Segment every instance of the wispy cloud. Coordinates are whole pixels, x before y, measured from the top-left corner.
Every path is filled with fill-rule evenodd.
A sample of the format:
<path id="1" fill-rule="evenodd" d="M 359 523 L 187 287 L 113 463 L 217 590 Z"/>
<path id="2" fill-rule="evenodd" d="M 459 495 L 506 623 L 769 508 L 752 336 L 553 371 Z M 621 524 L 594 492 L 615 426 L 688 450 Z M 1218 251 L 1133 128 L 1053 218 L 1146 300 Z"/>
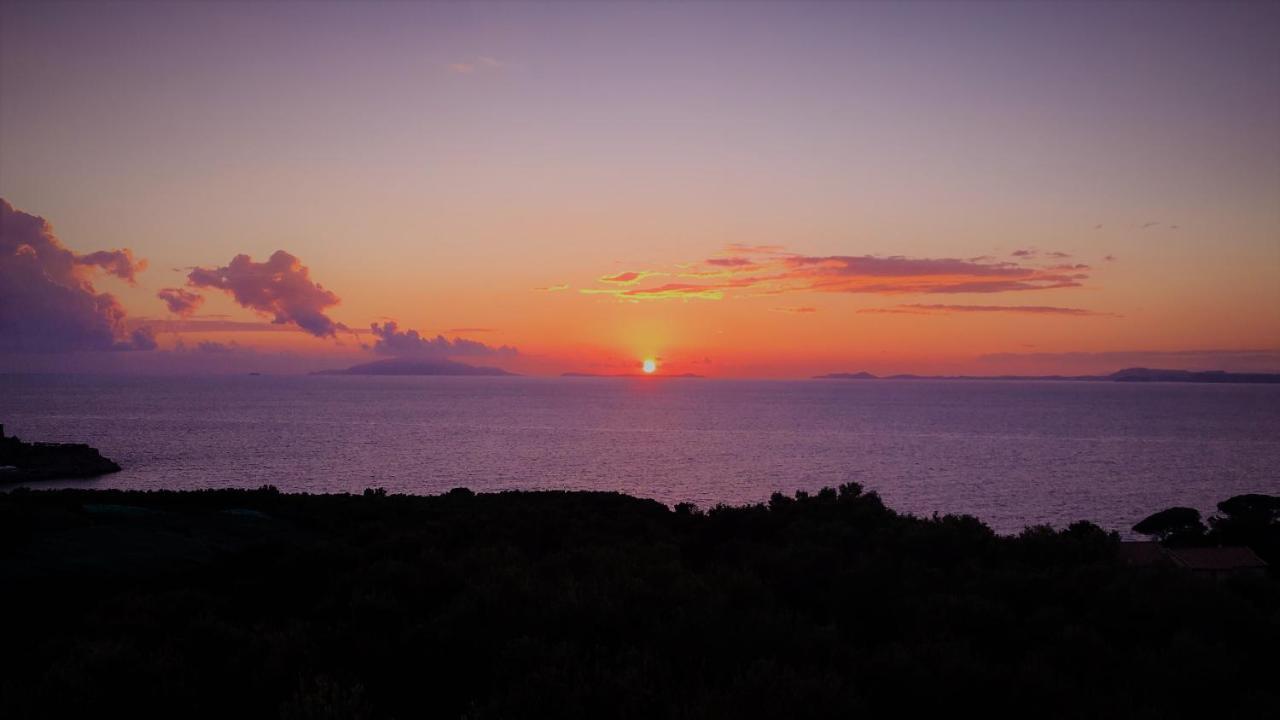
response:
<path id="1" fill-rule="evenodd" d="M 624 290 L 620 289 L 588 288 L 579 290 L 584 294 L 600 294 L 611 295 L 623 300 L 639 301 L 643 300 L 686 299 L 721 300 L 724 295 L 722 289 L 717 287 L 682 283 L 669 283 L 655 287 L 644 289 L 635 288 Z"/>
<path id="2" fill-rule="evenodd" d="M 647 277 L 665 275 L 668 273 L 664 273 L 649 271 L 627 271 L 597 278 L 600 282 L 624 285 L 632 285 Z"/>
<path id="3" fill-rule="evenodd" d="M 994 313 L 1088 317 L 1119 317 L 1115 314 L 1078 308 L 1047 306 L 1028 306 L 1024 305 L 1012 306 L 936 304 L 902 304 L 883 308 L 868 308 L 857 311 L 864 314 L 924 314 L 937 315 L 963 313 Z"/>
<path id="4" fill-rule="evenodd" d="M 498 70 L 506 68 L 507 64 L 489 56 L 478 56 L 472 59 L 449 63 L 447 67 L 452 73 L 465 75 Z"/>
<path id="5" fill-rule="evenodd" d="M 535 291 L 548 292 L 559 292 L 568 290 L 571 287 L 567 284 L 557 284 L 548 286 L 534 288 Z"/>
<path id="6" fill-rule="evenodd" d="M 803 314 L 816 313 L 818 308 L 806 306 L 802 306 L 800 307 L 778 307 L 772 308 L 773 311 L 786 313 Z"/>
<path id="7" fill-rule="evenodd" d="M 679 277 L 700 280 L 647 287 L 640 286 L 645 278 L 663 273 L 652 271 L 618 273 L 600 278 L 602 283 L 636 285 L 625 290 L 610 287 L 581 289 L 584 294 L 609 294 L 624 300 L 702 299 L 719 300 L 734 292 L 750 295 L 778 295 L 792 293 L 853 293 L 883 295 L 910 294 L 988 294 L 1079 287 L 1088 277 L 1086 265 L 1047 266 L 985 259 L 915 258 L 900 256 L 810 256 L 786 252 L 779 246 L 765 246 L 761 254 L 747 256 L 748 246 L 734 245 L 735 254 L 680 266 Z"/>

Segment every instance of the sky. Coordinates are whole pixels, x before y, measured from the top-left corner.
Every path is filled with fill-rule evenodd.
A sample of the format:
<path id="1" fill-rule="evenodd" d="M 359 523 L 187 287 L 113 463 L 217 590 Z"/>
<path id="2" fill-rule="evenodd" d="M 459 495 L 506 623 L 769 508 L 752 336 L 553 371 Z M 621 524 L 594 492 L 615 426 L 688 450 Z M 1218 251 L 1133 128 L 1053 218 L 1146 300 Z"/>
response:
<path id="1" fill-rule="evenodd" d="M 1273 3 L 510 3 L 0 3 L 0 372 L 300 372 L 392 357 L 447 359 L 534 374 L 635 372 L 650 357 L 663 373 L 790 378 L 830 372 L 1007 374 L 1100 373 L 1130 366 L 1280 370 L 1280 5 Z"/>

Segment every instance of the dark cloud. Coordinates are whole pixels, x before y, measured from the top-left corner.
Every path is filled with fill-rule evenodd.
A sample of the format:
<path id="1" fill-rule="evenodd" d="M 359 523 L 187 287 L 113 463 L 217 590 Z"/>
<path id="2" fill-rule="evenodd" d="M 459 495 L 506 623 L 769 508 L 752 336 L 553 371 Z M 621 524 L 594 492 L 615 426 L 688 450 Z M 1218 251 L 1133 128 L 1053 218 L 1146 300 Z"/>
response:
<path id="1" fill-rule="evenodd" d="M 196 346 L 196 351 L 204 353 L 229 353 L 234 351 L 237 347 L 237 343 L 224 343 L 213 341 L 201 341 Z"/>
<path id="2" fill-rule="evenodd" d="M 293 328 L 262 321 L 241 321 L 225 319 L 225 316 L 199 316 L 190 318 L 174 319 L 130 318 L 125 322 L 128 327 L 146 326 L 158 333 L 168 333 L 261 332 L 294 332 Z"/>
<path id="3" fill-rule="evenodd" d="M 346 327 L 327 316 L 325 310 L 341 302 L 337 295 L 311 280 L 308 269 L 297 257 L 278 249 L 266 262 L 254 262 L 249 255 L 237 255 L 227 266 L 216 268 L 195 267 L 188 275 L 188 283 L 191 287 L 220 289 L 228 293 L 242 306 L 273 317 L 272 322 L 278 324 L 292 324 L 317 337 L 331 337 Z"/>
<path id="4" fill-rule="evenodd" d="M 157 293 L 157 297 L 165 303 L 171 313 L 184 317 L 188 317 L 193 314 L 204 301 L 204 296 L 179 288 L 164 288 Z"/>
<path id="5" fill-rule="evenodd" d="M 142 328 L 129 332 L 125 326 L 126 312 L 113 295 L 97 292 L 90 279 L 95 268 L 131 282 L 146 263 L 135 261 L 128 250 L 103 251 L 80 255 L 64 247 L 43 218 L 17 210 L 0 198 L 0 352 L 52 352 L 118 350 L 150 350 L 156 346 L 150 330 Z"/>
<path id="6" fill-rule="evenodd" d="M 409 329 L 401 331 L 395 321 L 388 321 L 381 324 L 373 323 L 370 327 L 372 333 L 377 339 L 371 349 L 378 354 L 399 357 L 426 357 L 441 358 L 464 357 L 513 357 L 518 354 L 518 349 L 508 346 L 495 347 L 480 342 L 456 337 L 451 340 L 440 334 L 433 338 L 420 335 L 417 330 Z"/>
<path id="7" fill-rule="evenodd" d="M 1012 252 L 1011 257 L 1026 258 L 1030 258 L 1036 256 L 1036 251 L 1029 249 L 1020 249 Z"/>

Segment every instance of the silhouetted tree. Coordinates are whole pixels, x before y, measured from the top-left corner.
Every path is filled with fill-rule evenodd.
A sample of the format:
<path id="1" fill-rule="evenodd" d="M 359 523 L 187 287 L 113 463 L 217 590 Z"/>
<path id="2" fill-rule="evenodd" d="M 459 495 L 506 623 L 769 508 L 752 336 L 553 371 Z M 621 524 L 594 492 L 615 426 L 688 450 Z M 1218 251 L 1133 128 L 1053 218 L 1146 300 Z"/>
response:
<path id="1" fill-rule="evenodd" d="M 1225 545 L 1244 545 L 1250 547 L 1271 564 L 1280 563 L 1280 497 L 1257 494 L 1238 495 L 1217 504 L 1220 515 L 1209 517 L 1209 523 L 1212 528 L 1211 537 L 1215 542 Z"/>
<path id="2" fill-rule="evenodd" d="M 1201 519 L 1200 512 L 1194 508 L 1182 507 L 1173 507 L 1154 513 L 1133 526 L 1135 532 L 1153 537 L 1162 543 L 1177 545 L 1192 545 L 1202 543 L 1207 529 Z"/>

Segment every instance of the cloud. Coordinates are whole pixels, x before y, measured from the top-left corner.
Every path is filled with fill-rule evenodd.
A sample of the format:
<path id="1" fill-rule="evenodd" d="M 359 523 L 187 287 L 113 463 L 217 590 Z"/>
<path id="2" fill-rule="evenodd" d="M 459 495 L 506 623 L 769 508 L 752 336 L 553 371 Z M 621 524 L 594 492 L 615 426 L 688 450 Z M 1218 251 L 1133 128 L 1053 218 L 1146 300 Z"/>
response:
<path id="1" fill-rule="evenodd" d="M 496 71 L 505 68 L 506 64 L 492 57 L 486 56 L 479 56 L 474 59 L 449 63 L 447 66 L 450 71 L 456 74 L 466 75 L 488 71 Z"/>
<path id="2" fill-rule="evenodd" d="M 50 225 L 42 218 L 18 210 L 0 198 L 0 352 L 51 352 L 121 350 L 150 350 L 156 346 L 150 330 L 142 328 L 129 332 L 125 326 L 126 312 L 113 295 L 97 292 L 91 280 L 95 269 L 131 282 L 146 263 L 136 260 L 128 250 L 103 251 L 80 255 L 63 246 Z"/>
<path id="3" fill-rule="evenodd" d="M 224 343 L 213 341 L 201 341 L 196 346 L 196 351 L 204 353 L 229 353 L 234 351 L 238 347 L 236 343 Z"/>
<path id="4" fill-rule="evenodd" d="M 331 319 L 324 312 L 341 301 L 337 295 L 311 280 L 308 269 L 297 257 L 278 249 L 266 262 L 254 262 L 250 256 L 243 254 L 237 255 L 227 266 L 216 268 L 195 267 L 188 275 L 188 285 L 192 287 L 218 289 L 227 292 L 241 306 L 272 317 L 272 322 L 278 324 L 292 324 L 317 337 L 333 337 L 338 330 L 346 330 L 346 326 Z"/>
<path id="5" fill-rule="evenodd" d="M 558 284 L 554 285 L 534 288 L 535 291 L 552 292 L 558 292 L 567 290 L 571 287 L 567 284 Z"/>
<path id="6" fill-rule="evenodd" d="M 1104 260 L 1108 262 L 1113 262 L 1117 261 L 1117 257 L 1113 255 L 1105 255 Z"/>
<path id="7" fill-rule="evenodd" d="M 98 267 L 111 274 L 132 284 L 136 284 L 136 274 L 146 269 L 147 265 L 146 260 L 134 260 L 132 253 L 128 248 L 106 251 L 97 251 L 89 254 L 76 257 L 76 263 L 81 265 Z"/>
<path id="8" fill-rule="evenodd" d="M 261 321 L 239 321 L 226 319 L 222 316 L 201 316 L 192 318 L 172 319 L 128 318 L 125 323 L 130 329 L 143 326 L 150 327 L 155 333 L 165 333 L 264 332 L 296 332 L 292 327 Z M 362 329 L 356 332 L 368 333 Z"/>
<path id="9" fill-rule="evenodd" d="M 666 275 L 666 273 L 662 273 L 647 271 L 627 271 L 612 275 L 608 275 L 597 278 L 601 282 L 628 285 L 632 285 L 647 277 L 662 275 Z"/>
<path id="10" fill-rule="evenodd" d="M 451 340 L 441 335 L 431 338 L 421 336 L 416 330 L 410 329 L 401 331 L 395 321 L 388 321 L 382 324 L 374 323 L 370 326 L 372 334 L 378 338 L 371 350 L 378 354 L 399 357 L 428 357 L 441 358 L 464 357 L 513 357 L 519 353 L 516 348 L 508 346 L 495 347 L 476 341 L 456 337 Z"/>
<path id="11" fill-rule="evenodd" d="M 783 245 L 755 245 L 739 243 L 731 243 L 726 246 L 726 252 L 733 254 L 756 255 L 767 255 L 790 254 Z"/>
<path id="12" fill-rule="evenodd" d="M 793 289 L 826 292 L 889 294 L 912 293 L 992 293 L 1072 287 L 1079 286 L 1086 275 L 1070 274 L 1006 262 L 975 262 L 970 260 L 864 256 L 835 256 L 817 257 L 795 256 L 784 259 L 785 273 L 781 278 Z"/>
<path id="13" fill-rule="evenodd" d="M 452 334 L 485 333 L 495 332 L 495 328 L 475 327 L 464 327 L 462 328 L 453 328 L 445 330 L 444 332 Z"/>
<path id="14" fill-rule="evenodd" d="M 735 257 L 711 258 L 706 260 L 705 263 L 712 266 L 719 267 L 733 268 L 758 267 L 757 263 L 747 257 Z"/>
<path id="15" fill-rule="evenodd" d="M 1046 306 L 1007 306 L 928 304 L 904 304 L 886 308 L 870 308 L 857 311 L 861 313 L 945 314 L 964 313 L 998 313 L 1044 315 L 1116 317 L 1116 314 L 1077 308 Z"/>
<path id="16" fill-rule="evenodd" d="M 164 288 L 157 293 L 157 297 L 165 303 L 171 313 L 183 317 L 190 317 L 204 301 L 204 296 L 179 288 Z"/>
<path id="17" fill-rule="evenodd" d="M 772 308 L 773 311 L 778 312 L 801 314 L 817 313 L 817 308 L 805 306 L 800 307 L 778 307 Z"/>
<path id="18" fill-rule="evenodd" d="M 985 294 L 1079 287 L 1089 277 L 1084 266 L 1045 267 L 986 259 L 912 258 L 901 256 L 808 256 L 777 251 L 771 245 L 764 254 L 746 258 L 749 264 L 709 265 L 705 262 L 686 266 L 680 277 L 706 279 L 703 283 L 670 283 L 651 288 L 639 287 L 623 290 L 612 288 L 590 288 L 579 291 L 585 294 L 609 294 L 624 300 L 701 299 L 718 300 L 734 292 L 752 295 L 777 295 L 791 293 L 859 293 L 884 295 L 907 294 Z M 639 273 L 622 273 L 601 279 L 613 284 L 638 284 L 644 277 Z"/>
<path id="19" fill-rule="evenodd" d="M 583 289 L 579 291 L 584 294 L 608 294 L 625 300 L 690 299 L 721 300 L 724 294 L 722 290 L 715 286 L 707 286 L 683 283 L 669 283 L 654 288 L 621 290 L 609 289 Z"/>
<path id="20" fill-rule="evenodd" d="M 1031 259 L 1042 255 L 1045 257 L 1056 259 L 1065 259 L 1071 257 L 1069 253 L 1058 251 L 1050 251 L 1042 252 L 1034 247 L 1014 250 L 1009 256 L 1024 259 Z"/>

